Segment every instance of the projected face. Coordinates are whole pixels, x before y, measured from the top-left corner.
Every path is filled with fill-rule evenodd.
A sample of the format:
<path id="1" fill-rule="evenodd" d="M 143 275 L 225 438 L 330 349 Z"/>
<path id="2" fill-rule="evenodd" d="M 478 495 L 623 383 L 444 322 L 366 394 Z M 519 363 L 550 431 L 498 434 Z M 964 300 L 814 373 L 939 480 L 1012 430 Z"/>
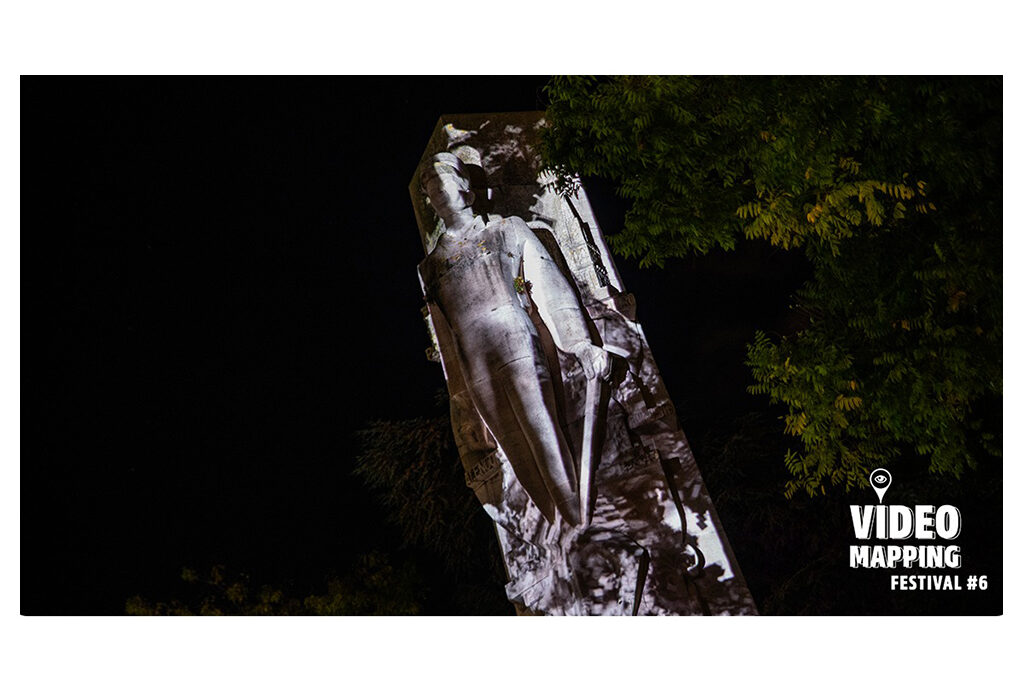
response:
<path id="1" fill-rule="evenodd" d="M 474 203 L 474 196 L 468 179 L 459 173 L 455 172 L 451 167 L 435 165 L 425 176 L 424 188 L 432 206 L 439 215 L 448 222 L 450 215 L 466 210 Z"/>

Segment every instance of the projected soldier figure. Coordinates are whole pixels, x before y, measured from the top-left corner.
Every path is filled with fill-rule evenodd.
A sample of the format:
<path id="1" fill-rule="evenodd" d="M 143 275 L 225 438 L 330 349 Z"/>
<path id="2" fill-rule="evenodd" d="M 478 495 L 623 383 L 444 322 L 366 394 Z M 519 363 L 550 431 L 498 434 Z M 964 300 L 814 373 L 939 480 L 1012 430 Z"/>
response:
<path id="1" fill-rule="evenodd" d="M 592 342 L 583 312 L 571 286 L 540 241 L 521 218 L 477 215 L 473 210 L 474 196 L 465 166 L 454 153 L 435 154 L 421 178 L 431 204 L 448 228 L 418 269 L 430 303 L 436 311 L 435 330 L 448 332 L 458 351 L 458 365 L 474 407 L 506 455 L 519 482 L 549 522 L 554 524 L 557 512 L 570 526 L 582 523 L 578 472 L 571 450 L 558 421 L 552 376 L 536 328 L 525 307 L 531 300 L 558 349 L 577 357 L 588 379 L 608 377 L 611 367 L 609 354 Z"/>

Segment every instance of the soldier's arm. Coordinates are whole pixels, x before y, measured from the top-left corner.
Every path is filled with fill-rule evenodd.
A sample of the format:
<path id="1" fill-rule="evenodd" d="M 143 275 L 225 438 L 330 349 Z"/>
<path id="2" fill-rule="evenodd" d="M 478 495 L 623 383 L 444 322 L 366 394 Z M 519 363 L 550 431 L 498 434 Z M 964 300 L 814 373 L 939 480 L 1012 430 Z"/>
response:
<path id="1" fill-rule="evenodd" d="M 533 232 L 523 222 L 523 276 L 531 285 L 530 292 L 541 318 L 551 334 L 556 346 L 563 351 L 573 354 L 579 359 L 588 377 L 607 377 L 611 366 L 607 352 L 593 344 L 584 313 L 571 286 L 559 267 Z"/>

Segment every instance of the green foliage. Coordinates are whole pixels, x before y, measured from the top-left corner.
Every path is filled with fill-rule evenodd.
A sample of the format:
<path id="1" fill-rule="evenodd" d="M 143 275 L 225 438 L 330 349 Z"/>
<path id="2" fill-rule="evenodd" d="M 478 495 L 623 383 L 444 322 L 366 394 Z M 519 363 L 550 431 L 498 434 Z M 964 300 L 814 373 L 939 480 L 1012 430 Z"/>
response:
<path id="1" fill-rule="evenodd" d="M 420 547 L 440 563 L 446 583 L 437 612 L 462 614 L 508 614 L 513 611 L 503 589 L 507 578 L 495 538 L 492 523 L 467 485 L 451 429 L 450 416 L 446 413 L 435 417 L 374 422 L 359 434 L 360 451 L 356 471 L 377 494 L 389 519 L 400 529 L 405 547 Z M 436 402 L 445 409 L 448 405 L 447 391 L 441 391 Z"/>
<path id="2" fill-rule="evenodd" d="M 415 568 L 409 563 L 397 564 L 381 553 L 373 552 L 361 557 L 353 569 L 344 576 L 329 578 L 325 594 L 296 597 L 270 585 L 253 586 L 247 574 L 228 575 L 223 565 L 214 565 L 207 574 L 201 575 L 191 568 L 183 569 L 181 578 L 187 585 L 184 595 L 190 599 L 152 602 L 139 596 L 131 597 L 126 604 L 126 613 L 130 615 L 208 615 L 249 616 L 276 615 L 411 615 L 422 613 L 423 583 Z"/>
<path id="3" fill-rule="evenodd" d="M 789 440 L 769 414 L 756 413 L 717 420 L 693 445 L 697 461 L 760 612 L 766 615 L 895 615 L 1000 613 L 998 595 L 896 593 L 888 592 L 891 570 L 860 570 L 854 574 L 841 562 L 849 557 L 849 546 L 855 543 L 849 509 L 851 501 L 874 502 L 875 494 L 866 486 L 848 495 L 837 491 L 812 499 L 802 492 L 786 499 L 776 487 L 786 479 L 787 471 L 777 460 Z M 958 542 L 971 552 L 971 564 L 979 569 L 1000 569 L 1001 552 L 988 544 L 1001 538 L 1002 481 L 994 458 L 981 458 L 982 469 L 953 482 L 922 472 L 914 476 L 896 466 L 894 487 L 901 503 L 914 504 L 955 503 L 973 523 Z"/>
<path id="4" fill-rule="evenodd" d="M 550 100 L 544 146 L 547 161 L 564 175 L 602 176 L 618 182 L 620 194 L 633 202 L 622 231 L 609 239 L 616 251 L 646 267 L 718 247 L 730 251 L 741 236 L 804 252 L 814 268 L 814 278 L 796 297 L 800 308 L 811 319 L 804 330 L 772 340 L 760 332 L 747 350 L 756 383 L 750 390 L 786 407 L 785 430 L 800 441 L 785 457 L 792 477 L 786 492 L 824 493 L 829 485 L 848 489 L 865 483 L 867 471 L 911 450 L 927 458 L 931 472 L 959 476 L 983 454 L 999 452 L 998 423 L 981 410 L 1002 394 L 1001 161 L 1001 80 L 997 78 L 774 77 L 697 78 L 617 77 L 613 78 L 554 78 L 547 89 Z"/>
<path id="5" fill-rule="evenodd" d="M 467 486 L 452 435 L 449 416 L 406 420 L 376 421 L 358 434 L 362 450 L 357 459 L 357 473 L 376 491 L 390 520 L 401 529 L 403 539 L 407 544 L 422 546 L 437 554 L 449 570 L 463 569 L 473 562 L 471 551 L 479 551 L 480 519 L 487 520 L 474 494 Z"/>

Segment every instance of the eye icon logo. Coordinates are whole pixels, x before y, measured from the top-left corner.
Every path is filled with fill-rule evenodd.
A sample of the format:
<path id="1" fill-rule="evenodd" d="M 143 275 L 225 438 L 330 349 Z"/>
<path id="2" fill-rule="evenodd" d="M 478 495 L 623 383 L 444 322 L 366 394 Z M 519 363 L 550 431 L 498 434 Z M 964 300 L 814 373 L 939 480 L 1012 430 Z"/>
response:
<path id="1" fill-rule="evenodd" d="M 879 503 L 882 503 L 884 495 L 891 484 L 892 480 L 891 474 L 885 469 L 881 468 L 877 468 L 869 475 L 869 482 L 879 498 Z"/>

